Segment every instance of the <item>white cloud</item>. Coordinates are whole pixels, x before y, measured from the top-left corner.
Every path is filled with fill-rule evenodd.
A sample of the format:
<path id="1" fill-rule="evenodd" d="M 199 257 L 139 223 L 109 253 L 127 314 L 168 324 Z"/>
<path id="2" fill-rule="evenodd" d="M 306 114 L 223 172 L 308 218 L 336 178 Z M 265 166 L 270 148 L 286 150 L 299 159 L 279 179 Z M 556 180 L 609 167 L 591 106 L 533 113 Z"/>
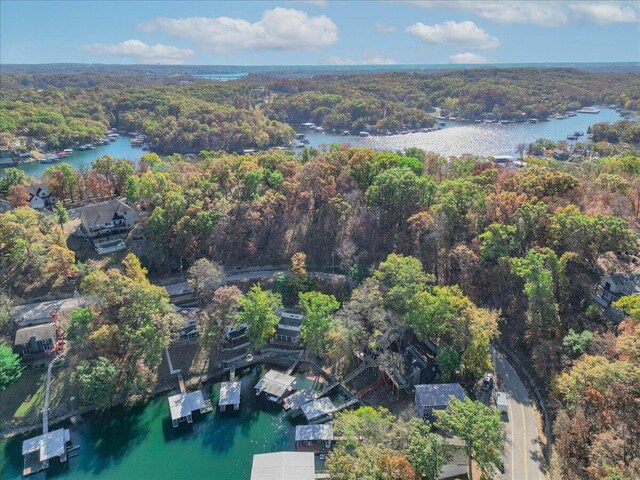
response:
<path id="1" fill-rule="evenodd" d="M 314 50 L 334 44 L 338 39 L 338 29 L 331 19 L 325 15 L 311 16 L 300 10 L 277 7 L 271 10 L 265 10 L 260 20 L 253 23 L 240 18 L 218 17 L 214 18 L 200 17 L 192 17 L 176 19 L 170 18 L 158 18 L 138 25 L 139 30 L 146 32 L 161 32 L 177 37 L 189 40 L 202 49 L 215 52 L 229 52 L 245 50 Z"/>
<path id="2" fill-rule="evenodd" d="M 396 31 L 396 27 L 387 24 L 381 23 L 376 23 L 374 26 L 375 30 L 379 32 L 386 33 L 391 33 Z"/>
<path id="3" fill-rule="evenodd" d="M 392 65 L 397 64 L 397 61 L 387 57 L 380 55 L 375 54 L 373 55 L 367 55 L 361 60 L 355 60 L 348 58 L 344 58 L 337 56 L 332 56 L 328 59 L 328 63 L 332 65 Z"/>
<path id="4" fill-rule="evenodd" d="M 477 49 L 493 49 L 499 46 L 500 42 L 497 38 L 490 35 L 471 21 L 456 22 L 454 21 L 447 21 L 443 23 L 434 25 L 426 25 L 420 22 L 408 27 L 406 31 L 414 35 L 427 44 L 444 44 L 460 46 Z"/>
<path id="5" fill-rule="evenodd" d="M 488 59 L 483 56 L 469 52 L 465 52 L 452 55 L 449 58 L 449 63 L 456 64 L 480 64 L 489 63 Z"/>
<path id="6" fill-rule="evenodd" d="M 631 5 L 627 5 L 615 3 L 580 3 L 576 4 L 570 4 L 569 7 L 576 15 L 581 20 L 600 24 L 627 23 L 638 21 L 638 10 Z"/>
<path id="7" fill-rule="evenodd" d="M 183 64 L 195 55 L 194 51 L 190 49 L 185 49 L 159 44 L 153 45 L 149 45 L 139 40 L 131 39 L 117 44 L 105 44 L 99 43 L 82 46 L 82 50 L 91 54 L 109 56 L 130 57 L 138 63 L 147 64 Z"/>
<path id="8" fill-rule="evenodd" d="M 452 9 L 470 12 L 492 22 L 510 24 L 533 24 L 545 27 L 557 27 L 576 20 L 597 23 L 611 23 L 632 22 L 637 20 L 640 14 L 637 2 L 629 1 L 620 2 L 604 1 L 581 2 L 552 0 L 538 1 L 515 1 L 511 0 L 497 1 L 488 0 L 484 1 L 470 0 L 466 1 L 452 0 L 426 0 L 406 2 L 426 8 Z"/>

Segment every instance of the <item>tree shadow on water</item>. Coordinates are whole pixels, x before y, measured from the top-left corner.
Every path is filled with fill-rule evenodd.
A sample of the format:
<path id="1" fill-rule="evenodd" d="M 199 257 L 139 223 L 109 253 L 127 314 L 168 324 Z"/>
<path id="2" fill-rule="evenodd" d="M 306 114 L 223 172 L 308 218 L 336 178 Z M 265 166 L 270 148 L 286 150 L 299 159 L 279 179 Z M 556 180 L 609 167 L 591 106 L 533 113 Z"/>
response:
<path id="1" fill-rule="evenodd" d="M 88 462 L 82 462 L 82 469 L 91 470 L 97 474 L 120 462 L 135 446 L 140 444 L 148 435 L 150 428 L 149 420 L 145 420 L 143 415 L 146 408 L 153 408 L 149 403 L 132 406 L 111 408 L 89 418 L 86 421 L 80 448 L 91 452 Z"/>

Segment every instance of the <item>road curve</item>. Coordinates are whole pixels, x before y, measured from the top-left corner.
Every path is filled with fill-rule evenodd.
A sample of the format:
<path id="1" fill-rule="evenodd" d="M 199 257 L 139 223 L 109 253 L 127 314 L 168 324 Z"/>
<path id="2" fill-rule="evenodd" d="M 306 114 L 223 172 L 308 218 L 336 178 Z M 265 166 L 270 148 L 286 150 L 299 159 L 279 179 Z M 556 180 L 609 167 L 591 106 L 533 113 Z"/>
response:
<path id="1" fill-rule="evenodd" d="M 523 383 L 512 366 L 508 362 L 502 354 L 495 351 L 495 366 L 499 389 L 507 393 L 508 397 L 508 419 L 505 423 L 506 436 L 504 458 L 505 473 L 495 477 L 501 480 L 542 480 L 546 478 L 543 453 L 538 437 L 539 435 L 534 405 Z"/>

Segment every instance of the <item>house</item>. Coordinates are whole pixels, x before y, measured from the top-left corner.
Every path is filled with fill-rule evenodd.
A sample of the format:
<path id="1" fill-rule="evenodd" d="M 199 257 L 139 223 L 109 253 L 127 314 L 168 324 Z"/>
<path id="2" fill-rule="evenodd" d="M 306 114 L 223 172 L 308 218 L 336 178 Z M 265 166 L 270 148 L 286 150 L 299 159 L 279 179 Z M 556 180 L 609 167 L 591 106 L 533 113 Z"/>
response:
<path id="1" fill-rule="evenodd" d="M 248 325 L 245 323 L 244 323 L 231 327 L 225 327 L 223 334 L 225 339 L 232 348 L 245 345 L 245 344 L 250 343 L 246 334 Z"/>
<path id="2" fill-rule="evenodd" d="M 331 449 L 331 444 L 334 437 L 332 423 L 327 424 L 309 425 L 300 425 L 296 426 L 295 435 L 296 451 L 301 452 L 326 453 Z"/>
<path id="3" fill-rule="evenodd" d="M 250 480 L 315 480 L 315 464 L 314 453 L 310 452 L 277 452 L 275 453 L 257 454 L 253 456 L 253 461 Z"/>
<path id="4" fill-rule="evenodd" d="M 199 308 L 189 308 L 173 307 L 182 321 L 179 325 L 175 332 L 175 340 L 191 340 L 197 338 L 201 332 L 198 323 L 198 317 L 200 310 Z"/>
<path id="5" fill-rule="evenodd" d="M 633 274 L 622 274 L 601 276 L 599 284 L 596 286 L 595 299 L 598 303 L 607 308 L 611 306 L 611 304 L 619 299 L 623 296 L 636 295 L 640 295 L 640 273 Z"/>
<path id="6" fill-rule="evenodd" d="M 42 184 L 35 184 L 28 187 L 27 191 L 29 195 L 29 206 L 32 208 L 37 210 L 52 209 L 57 200 L 55 196 L 51 193 L 46 185 Z"/>
<path id="7" fill-rule="evenodd" d="M 61 333 L 58 327 L 54 322 L 22 328 L 17 330 L 15 335 L 14 348 L 17 353 L 25 360 L 29 360 L 41 358 L 45 355 L 56 351 L 58 347 L 58 343 L 61 338 Z"/>
<path id="8" fill-rule="evenodd" d="M 84 234 L 95 243 L 98 238 L 102 240 L 124 235 L 134 228 L 136 217 L 134 210 L 119 199 L 112 199 L 107 201 L 87 206 L 82 208 L 80 216 L 81 222 L 81 228 Z"/>
<path id="9" fill-rule="evenodd" d="M 553 157 L 554 159 L 564 161 L 569 159 L 569 153 L 566 151 L 558 149 L 554 149 L 553 152 Z"/>
<path id="10" fill-rule="evenodd" d="M 301 326 L 304 319 L 304 316 L 300 310 L 294 309 L 284 309 L 278 312 L 279 321 L 272 341 L 297 345 L 299 341 Z"/>
<path id="11" fill-rule="evenodd" d="M 625 317 L 625 312 L 618 310 L 611 305 L 623 296 L 640 295 L 640 273 L 633 274 L 622 274 L 602 276 L 595 290 L 593 297 L 596 302 L 606 309 L 605 314 L 609 315 L 613 321 L 618 321 Z"/>
<path id="12" fill-rule="evenodd" d="M 449 383 L 447 384 L 438 384 L 416 385 L 415 390 L 415 409 L 416 413 L 419 417 L 424 419 L 433 420 L 434 416 L 434 410 L 442 410 L 446 408 L 452 396 L 461 401 L 465 400 L 466 394 L 463 388 L 458 383 Z"/>
<path id="13" fill-rule="evenodd" d="M 264 392 L 269 400 L 273 402 L 280 403 L 287 394 L 295 390 L 296 380 L 293 376 L 274 370 L 270 370 L 265 375 L 255 386 L 257 396 Z"/>
<path id="14" fill-rule="evenodd" d="M 67 459 L 67 448 L 70 441 L 70 431 L 62 428 L 51 432 L 48 432 L 33 438 L 23 441 L 22 448 L 22 454 L 24 457 L 24 466 L 23 475 L 29 475 L 48 468 L 50 459 L 58 457 L 60 462 L 65 462 Z"/>

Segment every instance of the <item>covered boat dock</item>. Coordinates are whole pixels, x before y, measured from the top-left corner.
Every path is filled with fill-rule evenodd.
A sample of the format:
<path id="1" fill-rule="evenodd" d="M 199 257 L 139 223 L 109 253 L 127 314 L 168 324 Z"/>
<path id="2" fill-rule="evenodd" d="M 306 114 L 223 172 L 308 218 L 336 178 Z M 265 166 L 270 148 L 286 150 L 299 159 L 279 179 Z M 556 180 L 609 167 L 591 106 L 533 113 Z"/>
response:
<path id="1" fill-rule="evenodd" d="M 257 396 L 264 392 L 269 400 L 278 403 L 280 403 L 286 395 L 295 389 L 296 380 L 293 376 L 274 370 L 270 370 L 255 386 Z"/>
<path id="2" fill-rule="evenodd" d="M 226 407 L 232 405 L 235 411 L 239 410 L 240 406 L 241 398 L 241 381 L 231 381 L 229 382 L 222 382 L 220 390 L 219 407 L 221 412 L 226 411 Z"/>
<path id="3" fill-rule="evenodd" d="M 310 424 L 315 422 L 319 423 L 327 420 L 333 418 L 333 413 L 337 410 L 333 403 L 329 398 L 319 398 L 306 403 L 300 407 L 305 417 Z"/>
<path id="4" fill-rule="evenodd" d="M 329 422 L 328 424 L 308 425 L 298 425 L 295 432 L 296 450 L 300 452 L 327 453 L 330 450 L 333 439 L 333 426 Z"/>
<path id="5" fill-rule="evenodd" d="M 210 400 L 205 401 L 201 389 L 193 392 L 182 393 L 168 397 L 173 427 L 177 427 L 180 422 L 193 423 L 192 413 L 195 411 L 200 411 L 200 413 L 206 413 L 212 410 Z"/>
<path id="6" fill-rule="evenodd" d="M 41 435 L 24 441 L 22 445 L 22 454 L 24 457 L 24 466 L 23 475 L 29 475 L 48 468 L 50 459 L 57 457 L 63 462 L 67 461 L 67 444 L 70 443 L 70 431 L 62 428 L 51 432 L 46 432 Z"/>

